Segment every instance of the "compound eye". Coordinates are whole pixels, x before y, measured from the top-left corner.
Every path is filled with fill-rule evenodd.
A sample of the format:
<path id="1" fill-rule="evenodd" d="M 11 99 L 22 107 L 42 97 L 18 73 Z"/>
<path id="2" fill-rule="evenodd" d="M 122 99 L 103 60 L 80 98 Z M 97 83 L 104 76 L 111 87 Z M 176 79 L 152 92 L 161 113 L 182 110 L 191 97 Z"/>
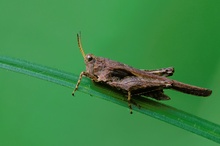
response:
<path id="1" fill-rule="evenodd" d="M 87 59 L 89 61 L 93 60 L 93 58 L 90 54 L 89 56 L 88 54 Z"/>

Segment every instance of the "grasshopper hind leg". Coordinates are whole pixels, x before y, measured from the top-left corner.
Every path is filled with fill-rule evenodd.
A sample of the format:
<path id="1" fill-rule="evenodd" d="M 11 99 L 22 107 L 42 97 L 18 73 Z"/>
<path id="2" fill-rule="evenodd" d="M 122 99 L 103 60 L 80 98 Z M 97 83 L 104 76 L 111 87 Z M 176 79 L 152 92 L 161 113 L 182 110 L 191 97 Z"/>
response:
<path id="1" fill-rule="evenodd" d="M 174 72 L 174 68 L 172 67 L 167 67 L 169 68 L 164 68 L 153 70 L 143 70 L 149 73 L 161 76 L 163 76 L 167 77 L 172 76 Z"/>
<path id="2" fill-rule="evenodd" d="M 168 100 L 171 98 L 162 92 L 164 91 L 162 90 L 158 90 L 160 91 L 154 91 L 143 94 L 145 96 L 153 98 L 157 100 Z"/>

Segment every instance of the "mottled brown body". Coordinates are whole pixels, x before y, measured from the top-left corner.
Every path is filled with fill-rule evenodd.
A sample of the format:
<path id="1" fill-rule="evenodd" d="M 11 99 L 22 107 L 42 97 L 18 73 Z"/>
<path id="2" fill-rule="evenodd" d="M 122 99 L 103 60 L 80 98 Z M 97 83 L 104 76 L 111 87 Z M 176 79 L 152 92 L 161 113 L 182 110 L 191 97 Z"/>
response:
<path id="1" fill-rule="evenodd" d="M 211 90 L 182 83 L 168 78 L 166 78 L 174 73 L 174 69 L 172 67 L 155 70 L 144 70 L 136 69 L 132 67 L 106 58 L 99 57 L 93 56 L 95 55 L 89 54 L 85 55 L 81 45 L 80 37 L 77 33 L 78 44 L 85 61 L 86 67 L 86 71 L 81 73 L 77 84 L 75 89 L 72 94 L 76 91 L 80 83 L 82 76 L 86 76 L 90 78 L 95 82 L 99 82 L 110 86 L 120 90 L 128 96 L 128 103 L 131 110 L 130 100 L 132 95 L 139 95 L 151 97 L 158 100 L 166 100 L 171 99 L 163 93 L 163 89 L 173 89 L 182 92 L 199 96 L 209 96 L 212 92 Z"/>

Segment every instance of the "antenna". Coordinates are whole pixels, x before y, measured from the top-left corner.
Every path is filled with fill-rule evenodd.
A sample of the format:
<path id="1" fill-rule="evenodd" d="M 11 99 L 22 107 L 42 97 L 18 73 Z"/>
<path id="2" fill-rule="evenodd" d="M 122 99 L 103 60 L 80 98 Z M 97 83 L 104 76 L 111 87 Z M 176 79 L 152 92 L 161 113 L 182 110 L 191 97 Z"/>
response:
<path id="1" fill-rule="evenodd" d="M 81 53 L 82 53 L 83 58 L 85 58 L 85 54 L 82 47 L 81 40 L 81 33 L 77 33 L 77 37 L 78 45 L 79 48 Z"/>

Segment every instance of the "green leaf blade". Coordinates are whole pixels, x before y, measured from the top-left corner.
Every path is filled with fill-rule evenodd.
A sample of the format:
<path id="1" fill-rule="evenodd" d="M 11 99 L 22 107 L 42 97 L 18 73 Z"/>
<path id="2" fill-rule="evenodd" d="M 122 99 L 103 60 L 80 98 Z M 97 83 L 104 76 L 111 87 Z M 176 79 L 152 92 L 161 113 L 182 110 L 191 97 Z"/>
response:
<path id="1" fill-rule="evenodd" d="M 133 110 L 144 114 L 176 126 L 199 135 L 216 142 L 220 144 L 220 126 L 216 124 L 185 112 L 177 109 L 149 99 L 138 97 L 134 97 L 134 101 L 142 107 L 140 108 L 133 106 Z M 0 56 L 0 68 L 24 74 L 38 78 L 48 81 L 70 88 L 74 88 L 76 84 L 78 79 L 78 75 L 67 73 L 59 70 L 44 66 L 31 63 L 21 60 L 3 56 Z M 108 88 L 101 85 L 92 83 L 88 78 L 84 78 L 80 84 L 79 91 L 92 95 L 96 96 L 120 105 L 126 107 L 127 107 L 127 102 L 126 98 L 121 95 L 120 93 L 112 91 Z"/>

